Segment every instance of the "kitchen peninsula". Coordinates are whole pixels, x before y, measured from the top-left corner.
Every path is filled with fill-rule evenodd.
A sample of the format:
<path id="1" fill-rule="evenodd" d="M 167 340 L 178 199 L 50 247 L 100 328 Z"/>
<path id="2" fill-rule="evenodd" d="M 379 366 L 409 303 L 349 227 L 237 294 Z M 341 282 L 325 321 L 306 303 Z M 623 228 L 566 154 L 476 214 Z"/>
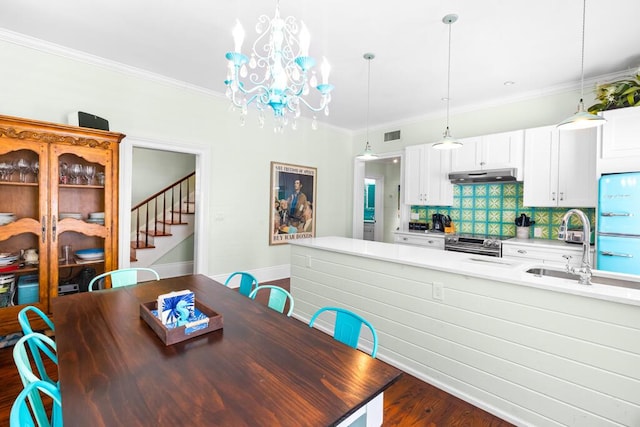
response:
<path id="1" fill-rule="evenodd" d="M 573 281 L 525 273 L 534 263 L 414 247 L 336 237 L 297 240 L 291 244 L 291 290 L 296 300 L 296 316 L 306 322 L 320 306 L 336 305 L 355 310 L 373 323 L 379 335 L 379 358 L 517 425 L 640 425 L 640 316 L 640 289 L 596 284 L 591 286 L 579 285 Z"/>

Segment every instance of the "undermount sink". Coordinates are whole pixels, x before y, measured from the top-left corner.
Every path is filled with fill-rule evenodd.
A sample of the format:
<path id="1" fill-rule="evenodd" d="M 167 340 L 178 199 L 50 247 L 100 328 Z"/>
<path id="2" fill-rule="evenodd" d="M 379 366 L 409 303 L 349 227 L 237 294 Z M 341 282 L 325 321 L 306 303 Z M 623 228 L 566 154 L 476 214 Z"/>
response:
<path id="1" fill-rule="evenodd" d="M 566 271 L 546 268 L 540 267 L 530 268 L 525 272 L 538 276 L 547 276 L 564 279 L 579 280 L 580 276 Z"/>
<path id="2" fill-rule="evenodd" d="M 630 280 L 626 280 L 621 278 L 609 277 L 600 274 L 596 271 L 592 273 L 591 282 L 595 284 L 614 286 L 640 290 L 640 281 Z M 575 280 L 578 281 L 580 277 L 578 274 L 575 274 L 562 270 L 540 267 L 536 267 L 526 270 L 526 273 L 532 274 L 539 277 L 546 276 L 563 279 Z"/>

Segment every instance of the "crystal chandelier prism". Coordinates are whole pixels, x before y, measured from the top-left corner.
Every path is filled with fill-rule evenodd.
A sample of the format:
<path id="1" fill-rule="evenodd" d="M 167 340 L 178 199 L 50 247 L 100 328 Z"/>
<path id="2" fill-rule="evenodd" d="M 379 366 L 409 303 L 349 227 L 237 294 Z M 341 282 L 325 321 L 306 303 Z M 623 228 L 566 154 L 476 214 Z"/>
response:
<path id="1" fill-rule="evenodd" d="M 258 35 L 249 57 L 241 52 L 244 35 L 244 30 L 238 20 L 232 33 L 234 40 L 234 50 L 225 54 L 228 61 L 228 69 L 226 81 L 226 95 L 231 101 L 233 106 L 240 109 L 240 122 L 243 126 L 249 105 L 254 103 L 259 113 L 259 125 L 263 127 L 265 110 L 269 108 L 273 111 L 275 122 L 274 130 L 279 133 L 290 123 L 294 130 L 297 126 L 296 120 L 301 114 L 302 105 L 315 113 L 322 111 L 328 116 L 333 86 L 328 83 L 330 66 L 325 57 L 321 66 L 321 82 L 318 83 L 315 70 L 316 60 L 309 56 L 310 35 L 302 20 L 298 26 L 297 20 L 291 16 L 281 19 L 278 0 L 274 17 L 270 18 L 266 15 L 261 15 L 255 28 Z M 308 99 L 312 86 L 320 96 L 319 105 L 315 106 Z M 317 129 L 317 118 L 314 113 L 312 127 Z"/>

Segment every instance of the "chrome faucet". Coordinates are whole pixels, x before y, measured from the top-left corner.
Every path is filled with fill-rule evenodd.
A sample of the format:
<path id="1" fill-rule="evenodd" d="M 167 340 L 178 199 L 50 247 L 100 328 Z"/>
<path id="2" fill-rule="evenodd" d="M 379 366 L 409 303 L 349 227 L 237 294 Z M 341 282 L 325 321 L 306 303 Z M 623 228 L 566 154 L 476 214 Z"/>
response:
<path id="1" fill-rule="evenodd" d="M 591 278 L 590 243 L 591 227 L 590 222 L 585 213 L 577 209 L 571 209 L 566 212 L 562 219 L 561 225 L 558 231 L 558 239 L 566 241 L 569 220 L 572 215 L 577 215 L 582 223 L 583 233 L 583 250 L 581 264 L 580 268 L 570 267 L 570 258 L 567 258 L 567 271 L 576 274 L 580 275 L 579 283 L 585 285 L 591 285 Z"/>

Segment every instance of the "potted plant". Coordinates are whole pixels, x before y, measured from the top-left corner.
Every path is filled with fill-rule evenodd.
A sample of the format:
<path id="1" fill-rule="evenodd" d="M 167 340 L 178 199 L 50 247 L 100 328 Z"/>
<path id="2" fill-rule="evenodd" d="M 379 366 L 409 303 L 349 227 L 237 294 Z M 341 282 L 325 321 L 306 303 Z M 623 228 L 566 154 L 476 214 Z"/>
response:
<path id="1" fill-rule="evenodd" d="M 639 68 L 634 76 L 607 83 L 600 84 L 596 86 L 596 98 L 599 102 L 587 108 L 589 112 L 594 114 L 603 111 L 627 107 L 640 106 L 640 70 Z"/>

